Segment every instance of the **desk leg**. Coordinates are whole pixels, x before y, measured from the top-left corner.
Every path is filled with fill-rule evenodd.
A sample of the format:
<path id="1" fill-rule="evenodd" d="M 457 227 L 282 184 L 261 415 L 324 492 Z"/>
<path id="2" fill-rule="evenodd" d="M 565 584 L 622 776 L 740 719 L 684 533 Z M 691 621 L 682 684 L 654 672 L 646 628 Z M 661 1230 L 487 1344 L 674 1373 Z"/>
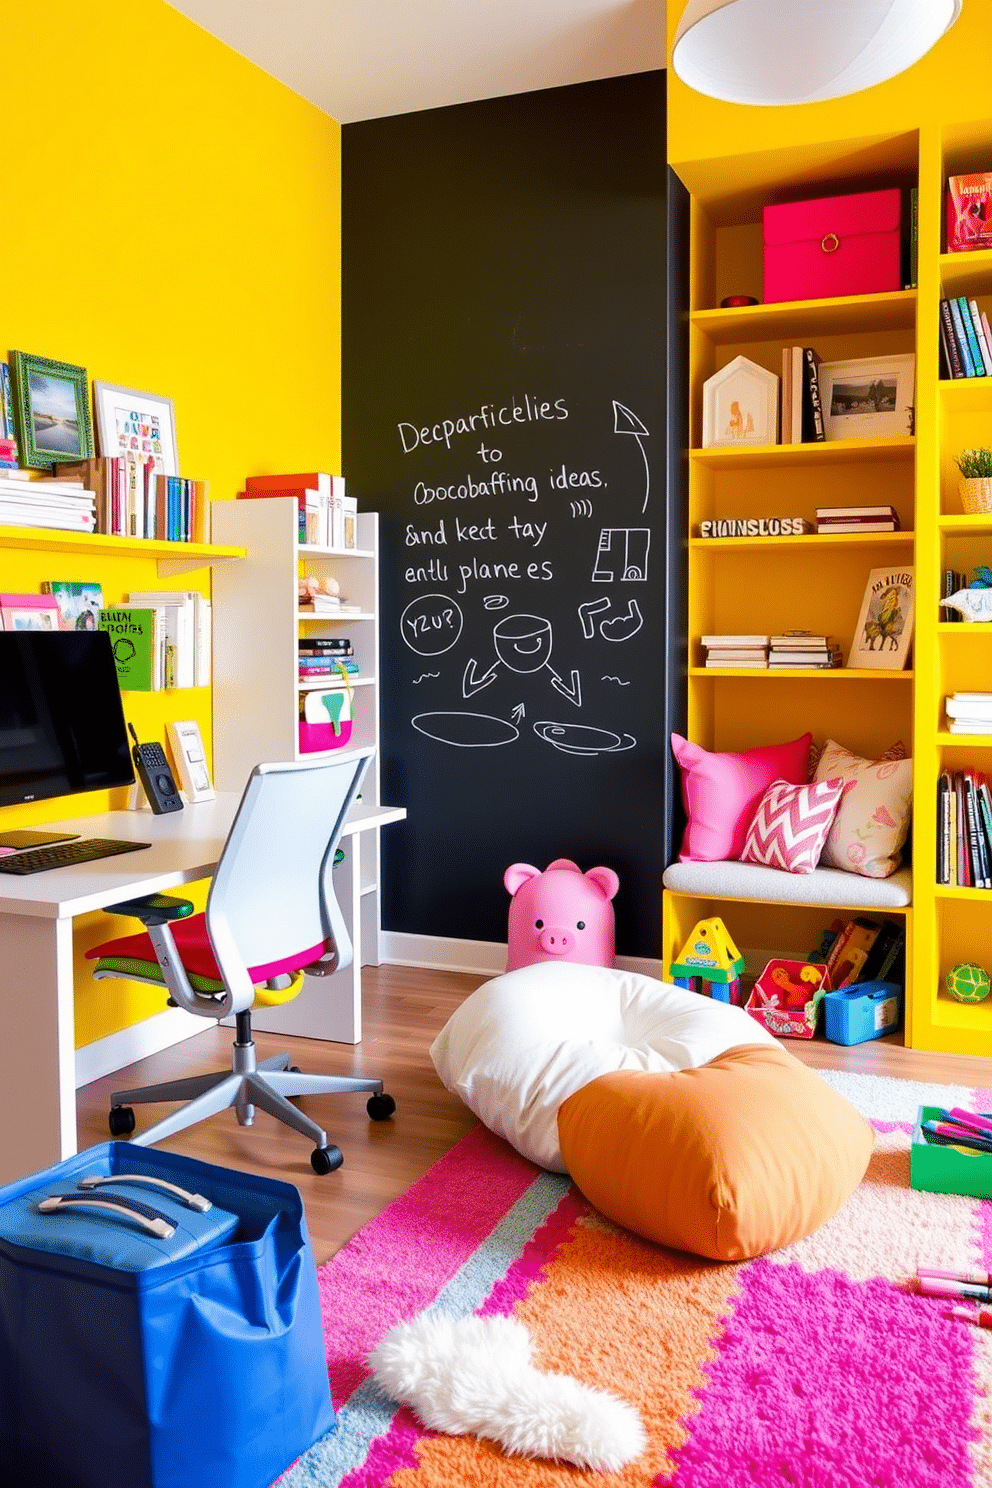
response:
<path id="1" fill-rule="evenodd" d="M 72 922 L 6 913 L 0 916 L 0 1045 L 5 1063 L 0 1084 L 0 1182 L 5 1183 L 60 1161 L 77 1151 L 74 1030 Z"/>

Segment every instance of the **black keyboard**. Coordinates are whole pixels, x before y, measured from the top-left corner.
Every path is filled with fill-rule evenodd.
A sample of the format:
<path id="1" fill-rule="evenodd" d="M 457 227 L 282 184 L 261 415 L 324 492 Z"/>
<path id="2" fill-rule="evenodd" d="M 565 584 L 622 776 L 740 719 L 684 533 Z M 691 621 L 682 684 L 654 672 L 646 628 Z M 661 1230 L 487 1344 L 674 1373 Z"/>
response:
<path id="1" fill-rule="evenodd" d="M 0 873 L 24 875 L 100 859 L 148 847 L 150 843 L 127 840 L 93 838 L 77 840 L 52 846 L 28 850 L 0 859 Z"/>

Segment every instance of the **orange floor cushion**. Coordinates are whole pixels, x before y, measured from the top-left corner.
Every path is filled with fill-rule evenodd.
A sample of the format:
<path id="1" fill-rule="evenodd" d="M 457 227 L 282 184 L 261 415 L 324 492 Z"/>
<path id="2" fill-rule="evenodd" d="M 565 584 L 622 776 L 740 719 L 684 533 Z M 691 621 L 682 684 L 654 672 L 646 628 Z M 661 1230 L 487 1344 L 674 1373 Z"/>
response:
<path id="1" fill-rule="evenodd" d="M 567 1170 L 588 1201 L 612 1221 L 663 1245 L 723 1261 L 745 1260 L 796 1241 L 819 1227 L 840 1208 L 864 1176 L 873 1147 L 874 1131 L 857 1110 L 818 1075 L 781 1047 L 757 1044 L 732 1049 L 699 1067 L 667 1072 L 629 1070 L 601 1075 L 569 1097 L 558 1110 L 558 1135 Z"/>

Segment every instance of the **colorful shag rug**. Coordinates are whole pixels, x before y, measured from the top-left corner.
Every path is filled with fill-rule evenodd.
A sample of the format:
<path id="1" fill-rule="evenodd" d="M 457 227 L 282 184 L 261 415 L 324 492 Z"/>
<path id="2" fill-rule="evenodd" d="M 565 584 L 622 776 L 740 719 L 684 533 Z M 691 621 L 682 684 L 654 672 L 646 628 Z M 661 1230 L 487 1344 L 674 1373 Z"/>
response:
<path id="1" fill-rule="evenodd" d="M 992 1488 L 992 1331 L 949 1317 L 947 1304 L 916 1291 L 917 1266 L 992 1271 L 992 1202 L 914 1191 L 909 1184 L 909 1148 L 916 1110 L 921 1103 L 992 1110 L 992 1091 L 829 1072 L 823 1075 L 873 1122 L 878 1140 L 866 1178 L 841 1212 L 809 1238 L 766 1257 L 741 1264 L 718 1264 L 659 1248 L 613 1226 L 593 1212 L 566 1178 L 538 1170 L 482 1127 L 467 1137 L 320 1270 L 328 1362 L 338 1423 L 281 1479 L 281 1488 L 450 1488 L 492 1484 L 504 1488 L 558 1488 L 590 1481 L 647 1488 Z M 616 1474 L 595 1474 L 545 1460 L 510 1458 L 489 1441 L 433 1434 L 382 1394 L 368 1373 L 367 1355 L 390 1328 L 425 1311 L 451 1316 L 513 1314 L 535 1339 L 535 1363 L 621 1395 L 641 1413 L 650 1444 L 641 1458 Z"/>

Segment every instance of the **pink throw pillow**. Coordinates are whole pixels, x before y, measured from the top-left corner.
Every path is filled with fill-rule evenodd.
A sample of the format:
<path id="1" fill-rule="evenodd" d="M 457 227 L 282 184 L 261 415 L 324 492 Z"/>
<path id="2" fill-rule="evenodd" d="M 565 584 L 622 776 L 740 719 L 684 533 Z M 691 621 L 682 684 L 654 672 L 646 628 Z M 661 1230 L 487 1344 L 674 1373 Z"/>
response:
<path id="1" fill-rule="evenodd" d="M 792 785 L 783 780 L 775 780 L 762 797 L 746 836 L 741 860 L 779 869 L 795 874 L 810 874 L 816 867 L 844 792 L 845 783 L 842 777 L 806 785 Z"/>
<path id="2" fill-rule="evenodd" d="M 807 762 L 812 735 L 808 732 L 796 740 L 736 753 L 713 753 L 675 733 L 671 737 L 673 753 L 682 770 L 683 801 L 688 819 L 679 861 L 723 861 L 741 858 L 747 831 L 761 797 L 773 780 L 780 779 L 796 785 L 806 782 Z"/>

